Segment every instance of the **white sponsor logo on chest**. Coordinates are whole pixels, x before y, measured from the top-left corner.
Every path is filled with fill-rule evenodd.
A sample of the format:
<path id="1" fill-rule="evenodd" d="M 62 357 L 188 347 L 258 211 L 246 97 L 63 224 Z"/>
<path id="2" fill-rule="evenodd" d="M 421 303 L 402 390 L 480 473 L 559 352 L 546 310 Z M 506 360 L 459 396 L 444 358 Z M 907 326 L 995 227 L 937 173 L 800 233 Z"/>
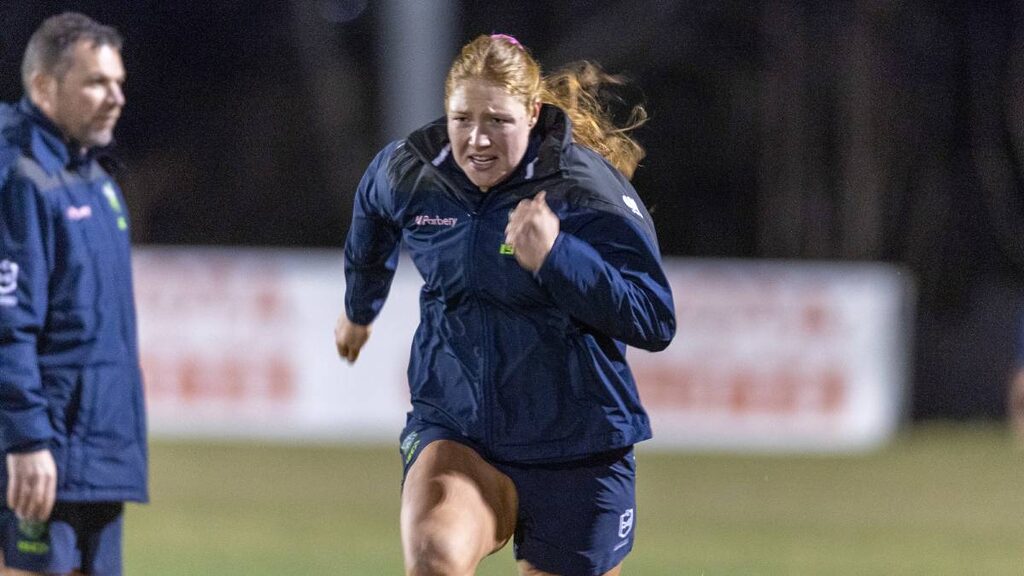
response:
<path id="1" fill-rule="evenodd" d="M 88 204 L 83 206 L 69 206 L 66 211 L 67 218 L 72 221 L 76 221 L 88 218 L 92 216 L 92 208 Z"/>
<path id="2" fill-rule="evenodd" d="M 455 217 L 443 217 L 435 215 L 434 216 L 428 215 L 417 215 L 414 219 L 415 224 L 418 226 L 435 226 L 452 227 L 456 225 L 459 219 Z"/>

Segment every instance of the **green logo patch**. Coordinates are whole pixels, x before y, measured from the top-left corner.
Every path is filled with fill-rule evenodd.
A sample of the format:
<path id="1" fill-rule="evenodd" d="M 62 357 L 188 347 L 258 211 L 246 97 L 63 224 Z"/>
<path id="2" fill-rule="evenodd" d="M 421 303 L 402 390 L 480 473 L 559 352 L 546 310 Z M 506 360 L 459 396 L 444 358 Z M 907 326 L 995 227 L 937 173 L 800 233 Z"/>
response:
<path id="1" fill-rule="evenodd" d="M 50 549 L 49 545 L 44 542 L 28 540 L 19 540 L 17 543 L 17 548 L 19 552 L 27 554 L 40 555 L 44 555 L 48 553 Z"/>
<path id="2" fill-rule="evenodd" d="M 103 193 L 111 207 L 115 212 L 120 213 L 123 211 L 113 186 L 110 182 L 105 182 L 102 188 Z"/>
<path id="3" fill-rule="evenodd" d="M 503 255 L 514 255 L 515 251 L 514 247 L 510 244 L 502 243 L 499 248 L 499 253 Z"/>
<path id="4" fill-rule="evenodd" d="M 403 455 L 405 463 L 408 464 L 411 460 L 417 449 L 420 444 L 420 440 L 417 432 L 413 431 L 404 439 L 401 445 L 400 450 Z"/>
<path id="5" fill-rule="evenodd" d="M 49 544 L 45 541 L 48 529 L 47 522 L 22 519 L 18 523 L 18 531 L 21 537 L 17 541 L 16 546 L 18 551 L 25 554 L 42 555 L 49 553 L 50 549 Z"/>

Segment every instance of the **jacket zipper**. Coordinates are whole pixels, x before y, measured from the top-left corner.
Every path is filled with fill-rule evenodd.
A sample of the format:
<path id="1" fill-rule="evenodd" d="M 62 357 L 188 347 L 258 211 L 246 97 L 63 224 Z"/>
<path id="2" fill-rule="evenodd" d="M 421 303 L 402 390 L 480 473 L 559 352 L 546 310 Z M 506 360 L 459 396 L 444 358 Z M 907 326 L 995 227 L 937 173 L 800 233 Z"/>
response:
<path id="1" fill-rule="evenodd" d="M 493 446 L 494 431 L 497 427 L 494 417 L 494 412 L 491 392 L 495 380 L 491 372 L 490 360 L 493 341 L 493 333 L 490 327 L 491 319 L 485 307 L 478 296 L 473 297 L 480 310 L 481 326 L 483 330 L 481 355 L 482 359 L 482 372 L 481 391 L 486 421 L 485 432 L 486 446 Z M 472 254 L 478 241 L 480 224 L 480 218 L 493 211 L 511 210 L 521 200 L 529 195 L 522 196 L 515 194 L 511 195 L 513 202 L 511 207 L 502 201 L 501 195 L 507 190 L 511 191 L 524 182 L 518 182 L 510 187 L 507 183 L 500 184 L 489 191 L 477 209 L 471 211 L 473 218 L 473 228 L 467 260 L 473 284 L 473 294 L 477 293 L 477 288 L 474 261 Z M 530 181 L 531 185 L 537 181 Z"/>
<path id="2" fill-rule="evenodd" d="M 481 334 L 479 340 L 481 365 L 478 385 L 482 407 L 482 428 L 484 445 L 490 447 L 493 437 L 493 417 L 492 396 L 490 389 L 492 382 L 489 350 L 491 343 L 490 319 L 486 308 L 478 294 L 479 286 L 477 279 L 476 264 L 474 257 L 475 248 L 477 244 L 481 226 L 480 221 L 480 212 L 471 211 L 472 227 L 469 242 L 467 242 L 466 257 L 468 278 L 473 301 L 479 313 Z"/>

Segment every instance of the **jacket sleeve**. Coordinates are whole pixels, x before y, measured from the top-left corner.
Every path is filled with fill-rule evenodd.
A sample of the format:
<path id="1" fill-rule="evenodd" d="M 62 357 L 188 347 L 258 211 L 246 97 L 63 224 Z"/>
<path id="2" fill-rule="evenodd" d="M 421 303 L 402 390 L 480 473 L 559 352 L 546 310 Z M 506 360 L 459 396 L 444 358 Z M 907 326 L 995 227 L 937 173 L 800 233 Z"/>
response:
<path id="1" fill-rule="evenodd" d="M 365 325 L 372 323 L 381 310 L 389 292 L 398 261 L 401 233 L 401 229 L 392 219 L 393 197 L 388 175 L 389 160 L 399 144 L 393 143 L 381 151 L 368 167 L 361 180 L 354 200 L 352 222 L 348 232 L 344 253 L 346 286 L 345 301 L 346 313 L 353 323 Z"/>
<path id="2" fill-rule="evenodd" d="M 37 343 L 44 326 L 48 304 L 48 284 L 52 264 L 53 230 L 44 199 L 27 179 L 0 177 L 0 181 L 6 180 L 0 188 L 0 448 L 5 452 L 29 451 L 46 446 L 54 434 L 49 419 L 46 399 L 43 392 L 37 355 Z"/>
<path id="3" fill-rule="evenodd" d="M 536 275 L 558 306 L 576 319 L 601 333 L 631 346 L 652 351 L 662 350 L 668 346 L 676 332 L 675 311 L 671 289 L 662 269 L 660 255 L 655 241 L 635 222 L 614 212 L 592 211 L 581 224 L 573 227 L 573 233 L 560 232 L 550 252 Z"/>

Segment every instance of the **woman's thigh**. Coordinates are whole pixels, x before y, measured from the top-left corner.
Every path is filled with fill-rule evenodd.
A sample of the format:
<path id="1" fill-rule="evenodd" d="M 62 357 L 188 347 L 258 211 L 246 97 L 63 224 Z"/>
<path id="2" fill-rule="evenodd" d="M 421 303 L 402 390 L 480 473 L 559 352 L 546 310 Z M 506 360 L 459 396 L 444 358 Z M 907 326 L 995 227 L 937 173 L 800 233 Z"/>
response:
<path id="1" fill-rule="evenodd" d="M 445 552 L 462 558 L 471 557 L 477 561 L 505 544 L 512 537 L 516 523 L 517 497 L 514 484 L 508 477 L 488 463 L 470 447 L 451 440 L 436 440 L 423 447 L 406 475 L 402 496 L 401 525 L 403 547 L 407 562 L 421 554 L 426 547 L 443 547 Z"/>

